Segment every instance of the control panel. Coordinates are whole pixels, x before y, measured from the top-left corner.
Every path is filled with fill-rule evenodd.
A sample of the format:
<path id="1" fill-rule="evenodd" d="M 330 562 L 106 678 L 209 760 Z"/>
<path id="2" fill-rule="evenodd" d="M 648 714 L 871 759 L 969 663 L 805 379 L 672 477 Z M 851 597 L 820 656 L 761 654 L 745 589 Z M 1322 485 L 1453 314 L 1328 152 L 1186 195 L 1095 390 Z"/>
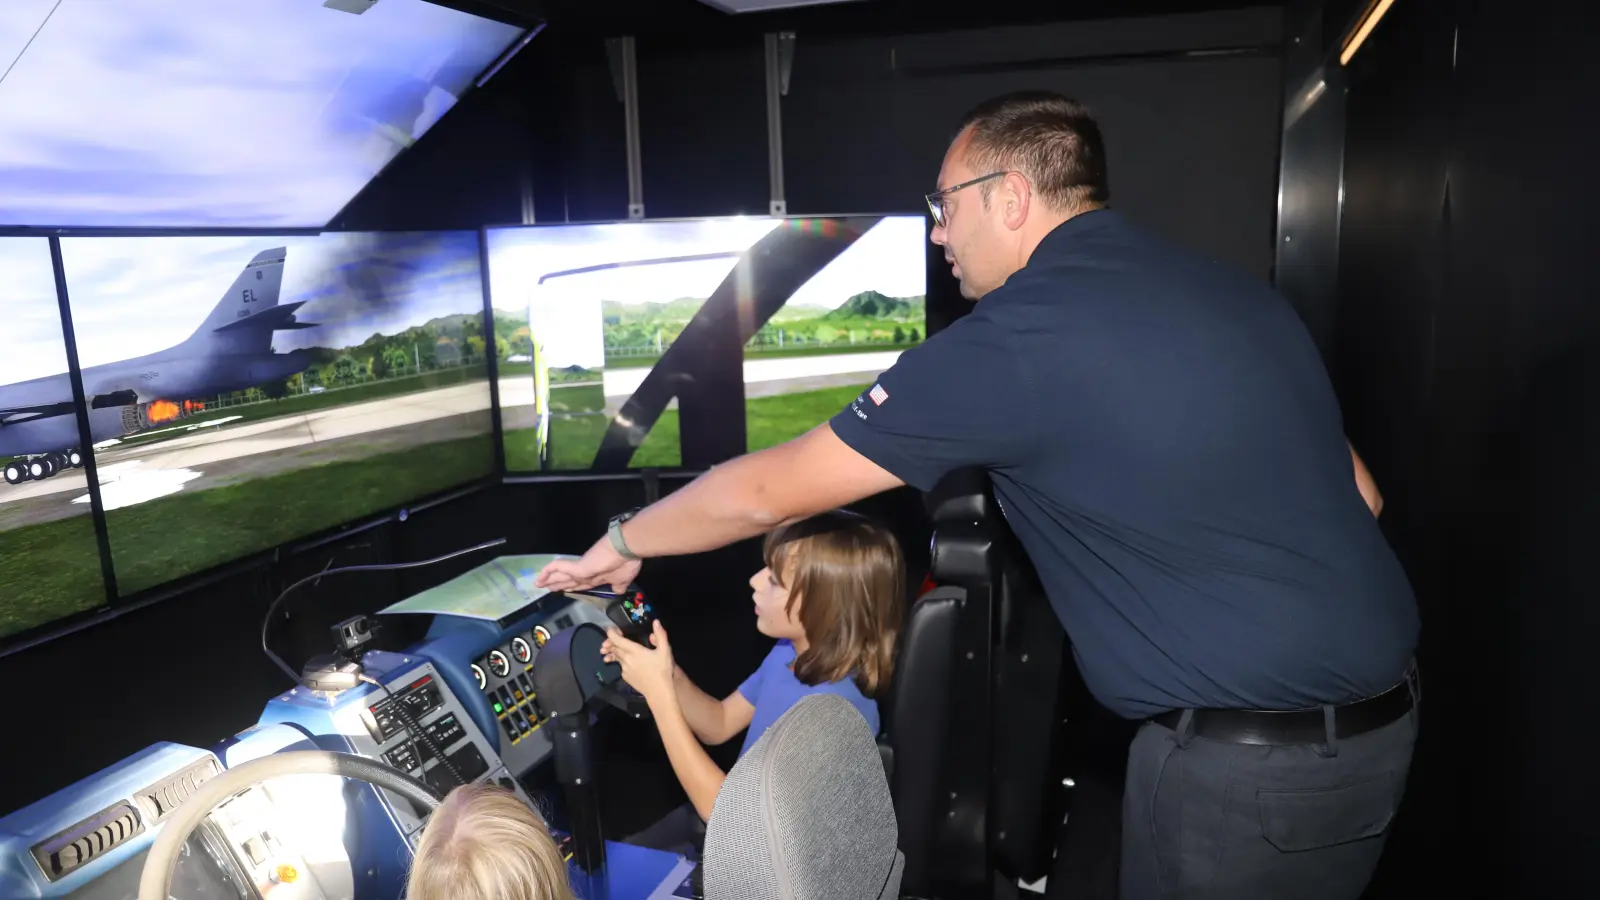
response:
<path id="1" fill-rule="evenodd" d="M 316 900 L 352 897 L 355 893 L 350 861 L 338 830 L 344 816 L 331 823 L 313 813 L 331 808 L 324 798 L 340 796 L 338 783 L 320 785 L 321 793 L 310 793 L 300 778 L 287 778 L 254 786 L 215 808 L 201 834 L 231 855 L 255 891 L 254 895 L 279 900 Z M 335 776 L 311 776 L 326 781 L 342 781 Z"/>
<path id="2" fill-rule="evenodd" d="M 431 672 L 390 691 L 388 695 L 367 707 L 360 715 L 370 737 L 380 748 L 379 757 L 389 765 L 406 773 L 420 776 L 442 794 L 459 785 L 474 783 L 488 770 L 489 765 L 480 746 L 468 739 L 464 716 L 445 708 L 443 684 Z"/>
<path id="3" fill-rule="evenodd" d="M 606 627 L 611 624 L 604 612 L 588 601 L 574 600 L 550 613 L 528 628 L 516 631 L 472 663 L 472 673 L 479 689 L 488 699 L 501 731 L 499 744 L 503 758 L 511 772 L 522 773 L 542 761 L 552 750 L 552 743 L 541 729 L 546 720 L 538 708 L 532 673 L 537 655 L 549 640 L 562 631 L 586 622 Z"/>
<path id="4" fill-rule="evenodd" d="M 370 685 L 331 696 L 298 688 L 270 702 L 261 721 L 293 723 L 315 735 L 340 735 L 353 753 L 381 761 L 429 784 L 442 795 L 463 784 L 493 781 L 531 802 L 499 756 L 495 741 L 482 733 L 430 660 L 415 656 L 375 651 L 364 656 L 365 671 L 383 686 L 381 690 Z M 391 818 L 402 833 L 413 841 L 424 820 L 408 800 L 381 790 Z"/>
<path id="5" fill-rule="evenodd" d="M 72 897 L 76 900 L 124 900 L 137 894 L 138 881 L 150 844 L 166 820 L 206 782 L 223 770 L 214 754 L 184 745 L 160 743 L 0 820 L 0 898 Z M 214 815 L 190 836 L 173 879 L 173 896 L 247 899 L 262 896 L 249 890 L 250 877 Z M 298 900 L 324 894 L 273 894 L 274 900 Z"/>

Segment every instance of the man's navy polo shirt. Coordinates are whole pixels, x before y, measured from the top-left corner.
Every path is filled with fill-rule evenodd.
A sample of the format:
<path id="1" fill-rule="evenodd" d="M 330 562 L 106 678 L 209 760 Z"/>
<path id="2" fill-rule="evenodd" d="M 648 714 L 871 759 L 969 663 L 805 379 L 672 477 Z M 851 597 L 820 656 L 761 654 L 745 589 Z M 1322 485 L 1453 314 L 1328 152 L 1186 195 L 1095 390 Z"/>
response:
<path id="1" fill-rule="evenodd" d="M 1072 642 L 1086 683 L 1103 705 L 1130 719 L 1185 707 L 1285 709 L 1343 702 L 1379 693 L 1400 681 L 1416 646 L 1420 622 L 1409 582 L 1358 491 L 1337 400 L 1317 350 L 1291 305 L 1266 285 L 1160 241 L 1108 209 L 1076 216 L 1048 234 L 1023 269 L 956 323 L 909 352 L 830 424 L 843 442 L 914 487 L 928 491 L 953 468 L 987 467 L 1006 519 L 1029 555 Z"/>

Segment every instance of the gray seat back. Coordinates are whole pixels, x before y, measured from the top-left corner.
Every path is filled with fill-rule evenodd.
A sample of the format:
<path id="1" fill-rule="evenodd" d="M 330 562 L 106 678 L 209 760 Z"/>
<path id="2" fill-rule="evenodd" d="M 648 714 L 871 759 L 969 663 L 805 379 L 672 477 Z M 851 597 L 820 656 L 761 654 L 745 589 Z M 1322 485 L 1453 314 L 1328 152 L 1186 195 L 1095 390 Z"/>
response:
<path id="1" fill-rule="evenodd" d="M 801 700 L 771 726 L 733 767 L 719 793 L 707 828 L 703 858 L 704 888 L 706 900 L 884 900 L 897 897 L 905 859 L 897 847 L 898 827 L 878 747 L 864 718 L 847 700 L 832 694 L 817 694 Z"/>

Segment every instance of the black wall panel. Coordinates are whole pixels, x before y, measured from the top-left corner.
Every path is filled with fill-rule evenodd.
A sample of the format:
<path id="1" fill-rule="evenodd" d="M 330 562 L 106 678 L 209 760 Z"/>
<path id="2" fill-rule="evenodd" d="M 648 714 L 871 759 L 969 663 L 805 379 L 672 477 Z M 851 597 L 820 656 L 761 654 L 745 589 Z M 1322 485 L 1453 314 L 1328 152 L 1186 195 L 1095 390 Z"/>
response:
<path id="1" fill-rule="evenodd" d="M 1044 87 L 1072 94 L 1095 108 L 1107 135 L 1114 203 L 1154 229 L 1267 278 L 1271 271 L 1281 91 L 1279 11 L 1270 7 L 1201 15 L 871 38 L 797 37 L 783 119 L 786 197 L 790 214 L 920 211 L 961 113 L 982 99 L 1009 90 Z M 638 41 L 642 184 L 647 217 L 764 214 L 769 199 L 763 49 L 754 36 L 745 44 L 713 49 L 681 49 L 663 38 Z M 602 41 L 543 48 L 562 59 L 560 142 L 565 202 L 557 217 L 574 221 L 625 218 L 628 204 L 623 115 Z M 540 220 L 551 221 L 553 205 L 540 199 Z"/>
<path id="2" fill-rule="evenodd" d="M 1395 3 L 1347 69 L 1328 80 L 1348 85 L 1342 141 L 1319 148 L 1323 160 L 1343 154 L 1339 231 L 1300 251 L 1326 260 L 1331 240 L 1339 263 L 1331 332 L 1325 346 L 1352 435 L 1386 494 L 1385 529 L 1417 587 L 1423 613 L 1424 725 L 1406 808 L 1371 896 L 1401 896 L 1428 886 L 1474 897 L 1588 895 L 1600 880 L 1582 852 L 1600 837 L 1587 808 L 1599 785 L 1589 758 L 1583 713 L 1600 684 L 1587 662 L 1596 615 L 1588 573 L 1600 500 L 1594 473 L 1600 390 L 1600 262 L 1591 250 L 1587 174 L 1600 149 L 1595 127 L 1582 115 L 1600 82 L 1600 65 L 1586 46 L 1597 15 L 1580 4 L 1460 2 Z M 1330 2 L 1322 8 L 1323 47 L 1335 55 L 1353 5 Z M 1284 180 L 1322 178 L 1318 202 L 1326 204 L 1327 180 L 1305 156 L 1285 155 Z M 1326 291 L 1305 270 L 1287 274 L 1280 254 L 1279 284 Z"/>
<path id="3" fill-rule="evenodd" d="M 1585 857 L 1600 839 L 1591 805 L 1600 785 L 1587 745 L 1589 732 L 1585 714 L 1600 685 L 1591 660 L 1597 614 L 1591 574 L 1600 501 L 1595 489 L 1600 397 L 1594 390 L 1600 355 L 1600 257 L 1593 252 L 1590 174 L 1600 153 L 1600 132 L 1578 111 L 1592 107 L 1600 70 L 1591 45 L 1600 17 L 1589 5 L 1532 1 L 1459 3 L 1456 61 L 1455 146 L 1451 172 L 1452 250 L 1447 278 L 1457 317 L 1439 331 L 1439 381 L 1460 386 L 1441 398 L 1441 442 L 1466 449 L 1444 473 L 1459 485 L 1446 512 L 1453 527 L 1450 586 L 1463 599 L 1487 588 L 1497 593 L 1465 607 L 1469 634 L 1481 640 L 1482 678 L 1500 680 L 1510 689 L 1495 755 L 1479 763 L 1508 771 L 1506 802 L 1473 817 L 1481 835 L 1506 847 L 1518 861 L 1507 886 L 1527 896 L 1581 896 L 1600 892 L 1600 875 Z"/>

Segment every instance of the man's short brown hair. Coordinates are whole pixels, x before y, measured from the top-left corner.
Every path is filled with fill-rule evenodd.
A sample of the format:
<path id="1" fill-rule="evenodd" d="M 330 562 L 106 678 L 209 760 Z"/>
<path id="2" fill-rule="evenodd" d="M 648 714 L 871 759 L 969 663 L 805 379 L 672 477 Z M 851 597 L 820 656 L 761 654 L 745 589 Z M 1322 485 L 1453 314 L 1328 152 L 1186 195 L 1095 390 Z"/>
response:
<path id="1" fill-rule="evenodd" d="M 1021 91 L 996 97 L 975 107 L 962 119 L 962 130 L 972 129 L 965 160 L 979 177 L 993 172 L 1016 171 L 1028 179 L 1036 193 L 1051 206 L 1068 212 L 1105 204 L 1110 199 L 1102 132 L 1087 107 L 1062 95 L 1046 91 Z M 984 204 L 988 203 L 995 182 L 985 182 L 981 187 Z"/>
<path id="2" fill-rule="evenodd" d="M 810 646 L 794 660 L 793 673 L 802 684 L 813 685 L 852 678 L 865 697 L 876 697 L 886 688 L 892 673 L 895 644 L 903 615 L 906 588 L 903 557 L 897 540 L 888 530 L 868 519 L 845 511 L 832 511 L 784 526 L 769 534 L 764 545 L 764 562 L 790 593 L 788 612 L 797 599 L 801 600 L 799 619 Z"/>

